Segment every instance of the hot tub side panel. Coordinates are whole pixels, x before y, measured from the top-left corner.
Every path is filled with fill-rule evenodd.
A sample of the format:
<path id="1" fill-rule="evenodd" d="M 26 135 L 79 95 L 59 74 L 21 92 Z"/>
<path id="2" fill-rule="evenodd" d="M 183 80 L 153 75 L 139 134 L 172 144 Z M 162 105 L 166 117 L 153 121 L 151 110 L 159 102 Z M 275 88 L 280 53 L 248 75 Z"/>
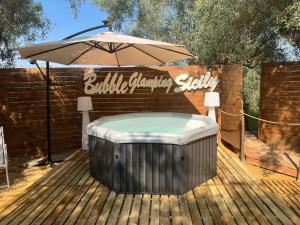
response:
<path id="1" fill-rule="evenodd" d="M 216 175 L 217 148 L 216 141 L 216 135 L 199 139 L 185 145 L 141 143 L 136 143 L 116 144 L 106 140 L 93 136 L 89 136 L 90 156 L 90 174 L 105 185 L 117 192 L 122 193 L 142 193 L 165 194 L 182 194 Z"/>
<path id="2" fill-rule="evenodd" d="M 186 177 L 184 174 L 184 165 L 181 159 L 183 154 L 183 146 L 168 144 L 132 143 L 130 144 L 118 144 L 115 148 L 115 155 L 114 164 L 115 164 L 113 176 L 113 188 L 116 192 L 125 193 L 147 193 L 160 194 L 181 193 L 185 192 Z"/>
<path id="3" fill-rule="evenodd" d="M 115 146 L 115 144 L 109 141 L 93 136 L 89 135 L 89 152 L 90 168 L 90 172 L 91 176 L 95 178 L 105 185 L 110 188 L 112 187 L 113 167 L 113 154 Z"/>
<path id="4" fill-rule="evenodd" d="M 184 146 L 184 170 L 187 177 L 187 184 L 186 184 L 188 191 L 200 184 L 208 180 L 217 175 L 217 135 L 211 135 L 213 136 L 204 137 L 189 143 Z"/>

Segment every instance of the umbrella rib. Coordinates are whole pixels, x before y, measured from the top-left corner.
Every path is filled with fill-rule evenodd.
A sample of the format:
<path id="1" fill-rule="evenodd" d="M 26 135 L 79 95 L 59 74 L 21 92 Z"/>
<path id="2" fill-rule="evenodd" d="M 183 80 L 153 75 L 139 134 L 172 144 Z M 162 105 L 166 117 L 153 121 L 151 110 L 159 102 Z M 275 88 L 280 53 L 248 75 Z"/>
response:
<path id="1" fill-rule="evenodd" d="M 192 57 L 194 57 L 194 56 L 190 54 L 184 53 L 174 50 L 162 47 L 150 44 L 150 46 L 158 48 L 169 51 L 184 55 Z"/>
<path id="2" fill-rule="evenodd" d="M 133 46 L 135 44 L 127 44 L 129 45 L 119 48 L 118 47 L 113 50 L 115 51 L 120 51 Z"/>
<path id="3" fill-rule="evenodd" d="M 90 47 L 76 57 L 68 63 L 66 64 L 69 65 L 78 59 L 93 48 L 93 46 Z"/>
<path id="4" fill-rule="evenodd" d="M 166 63 L 152 55 L 141 49 L 133 45 L 131 46 L 138 50 L 149 56 L 162 63 L 163 64 L 164 64 Z"/>
<path id="5" fill-rule="evenodd" d="M 117 51 L 119 47 L 120 48 L 123 44 L 124 43 L 120 43 L 117 47 L 116 46 L 114 50 Z"/>
<path id="6" fill-rule="evenodd" d="M 119 60 L 117 55 L 117 51 L 114 51 L 115 55 L 118 65 L 119 68 L 120 66 Z M 115 46 L 113 42 L 112 44 L 115 49 Z"/>
<path id="7" fill-rule="evenodd" d="M 61 46 L 51 49 L 47 50 L 37 53 L 30 55 L 29 55 L 23 58 L 28 58 L 32 57 L 46 53 L 60 49 L 68 47 L 74 45 L 81 43 L 82 42 L 75 42 L 77 43 L 66 44 L 68 45 Z"/>
<path id="8" fill-rule="evenodd" d="M 83 43 L 92 47 L 94 47 L 100 50 L 104 51 L 108 53 L 112 53 L 103 47 L 97 44 L 92 42 L 93 44 L 88 43 L 84 42 Z"/>

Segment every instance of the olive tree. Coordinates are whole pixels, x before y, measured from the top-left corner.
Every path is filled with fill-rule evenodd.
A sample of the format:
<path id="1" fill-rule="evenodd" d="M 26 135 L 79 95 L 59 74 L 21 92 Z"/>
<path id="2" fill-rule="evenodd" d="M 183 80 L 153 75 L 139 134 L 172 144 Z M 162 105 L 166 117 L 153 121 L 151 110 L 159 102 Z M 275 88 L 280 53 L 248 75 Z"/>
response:
<path id="1" fill-rule="evenodd" d="M 127 33 L 143 37 L 184 44 L 191 52 L 197 56 L 197 60 L 189 61 L 192 63 L 203 63 L 207 64 L 222 63 L 241 63 L 248 67 L 254 67 L 258 65 L 263 61 L 270 61 L 285 60 L 289 58 L 284 43 L 289 43 L 289 49 L 291 49 L 296 53 L 299 48 L 294 37 L 300 29 L 300 2 L 296 0 L 287 1 L 285 0 L 264 0 L 260 1 L 238 0 L 161 0 L 89 0 L 107 13 L 110 21 L 114 24 L 115 29 L 124 31 Z M 68 0 L 75 13 L 81 3 L 89 1 L 87 0 Z"/>
<path id="2" fill-rule="evenodd" d="M 16 47 L 18 44 L 32 42 L 39 38 L 44 37 L 44 36 L 49 28 L 49 20 L 44 17 L 43 13 L 43 9 L 41 3 L 38 3 L 32 0 L 1 0 L 0 3 L 0 67 L 10 67 L 14 66 L 15 60 L 17 56 Z"/>
<path id="3" fill-rule="evenodd" d="M 186 63 L 215 64 L 239 63 L 245 65 L 244 82 L 244 95 L 245 111 L 257 117 L 259 109 L 259 75 L 261 62 L 284 61 L 292 58 L 299 58 L 300 40 L 300 0 L 252 0 L 168 0 L 68 0 L 75 14 L 81 3 L 90 1 L 106 12 L 110 21 L 116 30 L 120 30 L 137 36 L 183 44 L 198 58 L 189 61 Z M 258 126 L 253 121 L 251 130 Z"/>

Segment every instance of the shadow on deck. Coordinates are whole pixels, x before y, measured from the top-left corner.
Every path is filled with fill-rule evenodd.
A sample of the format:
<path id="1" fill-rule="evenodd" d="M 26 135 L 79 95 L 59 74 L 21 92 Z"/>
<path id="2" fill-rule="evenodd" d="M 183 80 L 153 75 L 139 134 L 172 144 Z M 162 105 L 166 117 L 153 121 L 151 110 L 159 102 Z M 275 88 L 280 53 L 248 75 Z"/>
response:
<path id="1" fill-rule="evenodd" d="M 199 186 L 183 195 L 169 195 L 129 194 L 116 194 L 89 176 L 89 166 L 88 155 L 86 151 L 78 151 L 52 170 L 29 188 L 23 193 L 19 194 L 7 204 L 0 204 L 0 224 L 106 224 L 198 224 L 300 224 L 300 182 L 265 180 L 257 179 L 249 173 L 242 163 L 231 153 L 218 148 L 218 175 L 214 178 Z"/>
<path id="2" fill-rule="evenodd" d="M 300 160 L 300 154 L 287 149 L 285 150 L 273 149 L 268 145 L 257 139 L 257 137 L 250 133 L 246 133 L 245 138 L 245 154 L 246 162 L 249 164 L 284 174 L 295 177 L 297 177 L 298 168 Z"/>

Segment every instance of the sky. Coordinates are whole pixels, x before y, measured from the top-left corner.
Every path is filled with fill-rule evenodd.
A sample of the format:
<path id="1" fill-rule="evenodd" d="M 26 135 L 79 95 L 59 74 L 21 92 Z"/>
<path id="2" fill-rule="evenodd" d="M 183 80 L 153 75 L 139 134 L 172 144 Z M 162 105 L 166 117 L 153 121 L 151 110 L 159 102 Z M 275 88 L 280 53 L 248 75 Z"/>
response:
<path id="1" fill-rule="evenodd" d="M 69 5 L 67 0 L 36 0 L 36 2 L 40 2 L 42 3 L 45 15 L 51 22 L 51 28 L 44 39 L 39 39 L 34 43 L 37 43 L 60 40 L 72 34 L 80 31 L 94 26 L 101 25 L 103 20 L 105 20 L 107 16 L 105 12 L 102 11 L 97 7 L 90 3 L 86 3 L 82 4 L 78 12 L 78 16 L 76 18 L 72 15 L 72 11 Z M 17 67 L 36 67 L 30 64 L 27 60 L 23 60 L 21 59 L 16 62 Z M 88 35 L 97 33 L 108 30 L 105 28 L 104 29 L 96 30 L 86 34 Z M 64 67 L 66 66 L 58 64 L 52 63 L 51 64 L 52 67 Z"/>

